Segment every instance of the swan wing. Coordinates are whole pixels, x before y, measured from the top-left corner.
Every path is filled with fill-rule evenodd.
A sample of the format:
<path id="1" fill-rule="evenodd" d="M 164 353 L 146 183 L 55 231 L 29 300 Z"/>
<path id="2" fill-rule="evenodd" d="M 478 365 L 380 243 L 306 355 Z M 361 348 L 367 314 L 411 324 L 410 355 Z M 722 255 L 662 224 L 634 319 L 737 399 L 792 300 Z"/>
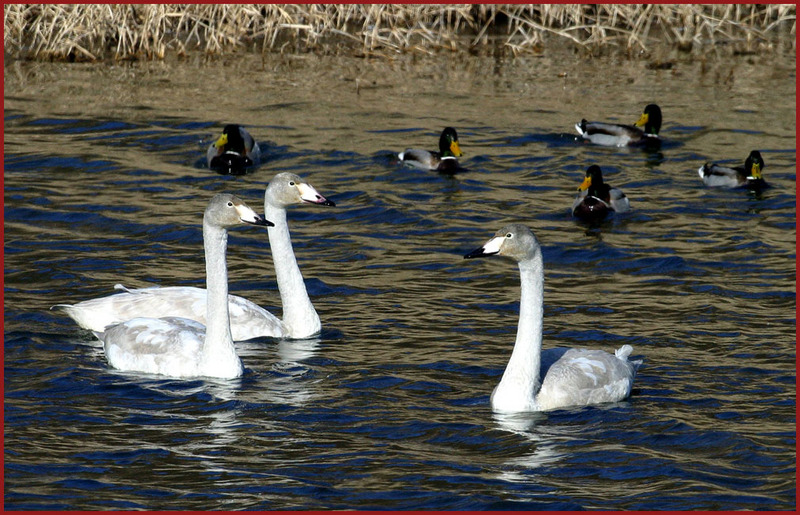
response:
<path id="1" fill-rule="evenodd" d="M 205 326 L 193 320 L 172 317 L 158 318 L 147 318 L 139 317 L 112 326 L 101 332 L 94 333 L 102 341 L 107 359 L 111 366 L 121 370 L 168 375 L 175 377 L 193 376 L 197 374 L 198 362 L 205 336 Z"/>
<path id="2" fill-rule="evenodd" d="M 94 331 L 102 331 L 109 326 L 118 324 L 137 317 L 158 318 L 167 316 L 185 318 L 206 324 L 206 289 L 192 287 L 152 287 L 137 289 L 129 289 L 117 284 L 116 289 L 123 289 L 125 292 L 80 302 L 73 305 L 58 305 L 53 307 L 63 310 L 82 327 Z M 242 341 L 258 337 L 280 337 L 286 334 L 283 323 L 274 315 L 251 301 L 235 295 L 229 295 L 229 311 L 233 341 Z"/>
<path id="3" fill-rule="evenodd" d="M 228 295 L 232 337 L 234 341 L 243 341 L 260 337 L 289 337 L 289 331 L 281 319 L 260 306 L 240 296 Z"/>
<path id="4" fill-rule="evenodd" d="M 638 363 L 627 361 L 630 345 L 618 350 L 619 356 L 598 350 L 570 349 L 550 367 L 543 381 L 537 399 L 540 408 L 544 410 L 562 407 L 590 405 L 619 401 L 629 396 Z"/>

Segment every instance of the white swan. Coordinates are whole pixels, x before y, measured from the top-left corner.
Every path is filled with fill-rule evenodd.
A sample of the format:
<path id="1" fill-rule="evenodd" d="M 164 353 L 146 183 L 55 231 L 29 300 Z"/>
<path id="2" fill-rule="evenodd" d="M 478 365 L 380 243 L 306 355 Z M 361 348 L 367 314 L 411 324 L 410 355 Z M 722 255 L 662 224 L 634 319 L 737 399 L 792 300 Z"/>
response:
<path id="1" fill-rule="evenodd" d="M 227 240 L 227 229 L 241 223 L 269 226 L 270 222 L 259 216 L 236 196 L 223 193 L 213 197 L 205 211 L 203 218 L 203 230 L 208 298 L 206 305 L 206 326 L 193 320 L 176 317 L 152 318 L 135 318 L 94 333 L 103 343 L 107 360 L 112 367 L 122 370 L 166 375 L 174 377 L 207 377 L 234 378 L 242 375 L 243 367 L 235 349 L 231 333 L 227 299 L 228 291 L 226 258 Z"/>
<path id="2" fill-rule="evenodd" d="M 538 241 L 530 229 L 521 224 L 511 224 L 501 229 L 483 246 L 463 257 L 470 258 L 493 255 L 508 256 L 518 262 L 521 278 L 520 316 L 516 340 L 510 359 L 500 382 L 491 394 L 490 403 L 495 412 L 519 412 L 542 411 L 572 406 L 578 406 L 620 401 L 629 396 L 636 371 L 641 361 L 627 361 L 632 349 L 631 345 L 624 345 L 613 355 L 603 351 L 582 349 L 552 349 L 542 354 L 542 332 L 544 277 L 542 252 Z M 554 359 L 559 352 L 564 354 L 548 367 L 542 367 L 542 363 Z M 544 379 L 540 381 L 540 367 Z"/>
<path id="3" fill-rule="evenodd" d="M 266 218 L 275 224 L 268 229 L 276 276 L 283 306 L 283 321 L 257 304 L 238 296 L 228 295 L 233 341 L 242 341 L 258 337 L 305 338 L 318 334 L 321 329 L 320 319 L 310 300 L 292 248 L 286 216 L 286 209 L 289 205 L 310 203 L 331 206 L 336 205 L 318 193 L 313 186 L 303 181 L 296 174 L 285 172 L 276 175 L 266 187 L 264 205 Z M 120 285 L 115 285 L 126 292 L 80 302 L 73 305 L 61 304 L 52 307 L 64 311 L 81 327 L 95 331 L 102 331 L 105 327 L 138 317 L 152 317 L 175 316 L 206 323 L 206 290 L 194 287 L 154 287 L 138 289 L 127 289 Z"/>

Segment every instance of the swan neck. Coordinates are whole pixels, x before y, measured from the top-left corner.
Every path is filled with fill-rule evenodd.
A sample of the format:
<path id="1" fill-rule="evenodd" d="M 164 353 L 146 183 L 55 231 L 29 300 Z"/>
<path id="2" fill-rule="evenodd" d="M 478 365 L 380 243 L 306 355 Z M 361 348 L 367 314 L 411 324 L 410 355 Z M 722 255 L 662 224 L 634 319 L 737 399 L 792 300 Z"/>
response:
<path id="1" fill-rule="evenodd" d="M 206 319 L 206 338 L 203 351 L 206 356 L 218 355 L 222 349 L 233 349 L 233 344 L 230 327 L 230 320 L 228 308 L 228 282 L 226 261 L 227 239 L 227 230 L 205 224 L 203 230 L 206 267 L 207 294 Z"/>
<path id="2" fill-rule="evenodd" d="M 520 313 L 517 334 L 512 354 L 497 390 L 507 389 L 509 395 L 515 396 L 528 403 L 534 404 L 540 385 L 540 375 L 542 340 L 544 276 L 541 252 L 533 258 L 519 263 L 521 284 Z"/>
<path id="3" fill-rule="evenodd" d="M 271 204 L 268 197 L 265 201 L 265 217 L 275 224 L 268 228 L 268 233 L 277 281 L 283 309 L 283 315 L 282 320 L 288 331 L 290 337 L 306 337 L 318 332 L 320 327 L 320 321 L 308 295 L 292 246 L 285 208 Z"/>

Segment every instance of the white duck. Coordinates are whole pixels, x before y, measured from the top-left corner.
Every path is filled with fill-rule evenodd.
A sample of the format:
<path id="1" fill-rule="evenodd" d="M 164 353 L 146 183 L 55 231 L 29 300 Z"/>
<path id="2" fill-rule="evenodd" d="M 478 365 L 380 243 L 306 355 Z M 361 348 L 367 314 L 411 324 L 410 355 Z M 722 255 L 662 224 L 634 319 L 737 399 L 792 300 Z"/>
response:
<path id="1" fill-rule="evenodd" d="M 266 188 L 264 201 L 265 217 L 275 224 L 268 229 L 276 276 L 283 306 L 283 320 L 258 305 L 239 296 L 228 295 L 233 341 L 242 341 L 258 337 L 305 338 L 318 334 L 321 329 L 320 319 L 310 300 L 292 248 L 286 216 L 286 208 L 291 205 L 309 203 L 330 206 L 336 205 L 318 193 L 313 186 L 305 182 L 296 174 L 285 172 L 276 175 Z M 52 307 L 64 311 L 83 328 L 101 332 L 105 327 L 138 317 L 152 317 L 175 316 L 206 323 L 206 290 L 194 287 L 154 287 L 138 289 L 127 289 L 121 285 L 115 285 L 126 292 L 80 302 L 73 305 L 61 304 Z"/>
<path id="2" fill-rule="evenodd" d="M 206 326 L 193 320 L 176 317 L 151 318 L 141 317 L 108 327 L 103 331 L 94 333 L 103 343 L 107 360 L 112 367 L 122 370 L 165 375 L 173 377 L 205 377 L 234 378 L 242 375 L 243 367 L 235 349 L 231 333 L 227 299 L 228 289 L 226 258 L 227 240 L 227 229 L 242 223 L 257 225 L 271 225 L 234 195 L 222 193 L 214 196 L 205 211 L 203 219 L 203 231 L 207 281 Z"/>
<path id="3" fill-rule="evenodd" d="M 520 316 L 516 340 L 510 359 L 500 382 L 491 394 L 490 403 L 495 412 L 520 412 L 543 411 L 572 406 L 580 406 L 619 401 L 629 396 L 636 371 L 641 361 L 627 361 L 632 349 L 631 345 L 624 345 L 613 354 L 598 350 L 578 349 L 552 349 L 542 354 L 542 339 L 544 274 L 541 248 L 537 239 L 528 227 L 521 224 L 511 224 L 501 229 L 486 244 L 464 256 L 470 258 L 494 255 L 508 256 L 518 262 L 521 278 Z M 555 361 L 548 367 L 542 367 L 542 362 Z"/>

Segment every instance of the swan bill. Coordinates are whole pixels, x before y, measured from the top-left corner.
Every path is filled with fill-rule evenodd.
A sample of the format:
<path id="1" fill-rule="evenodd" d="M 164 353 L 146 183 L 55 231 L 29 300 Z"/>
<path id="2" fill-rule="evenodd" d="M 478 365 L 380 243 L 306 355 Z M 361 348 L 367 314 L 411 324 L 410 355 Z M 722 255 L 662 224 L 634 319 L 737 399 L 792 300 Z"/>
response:
<path id="1" fill-rule="evenodd" d="M 297 186 L 301 196 L 301 199 L 306 202 L 319 205 L 335 207 L 335 203 L 318 193 L 314 187 L 306 183 L 299 183 Z"/>
<path id="2" fill-rule="evenodd" d="M 259 215 L 249 207 L 243 204 L 236 204 L 234 206 L 240 219 L 242 222 L 258 226 L 262 226 L 271 227 L 275 224 Z"/>
<path id="3" fill-rule="evenodd" d="M 469 253 L 464 256 L 465 259 L 489 256 L 495 255 L 499 253 L 501 245 L 505 238 L 504 236 L 500 236 L 492 239 L 481 247 Z"/>

